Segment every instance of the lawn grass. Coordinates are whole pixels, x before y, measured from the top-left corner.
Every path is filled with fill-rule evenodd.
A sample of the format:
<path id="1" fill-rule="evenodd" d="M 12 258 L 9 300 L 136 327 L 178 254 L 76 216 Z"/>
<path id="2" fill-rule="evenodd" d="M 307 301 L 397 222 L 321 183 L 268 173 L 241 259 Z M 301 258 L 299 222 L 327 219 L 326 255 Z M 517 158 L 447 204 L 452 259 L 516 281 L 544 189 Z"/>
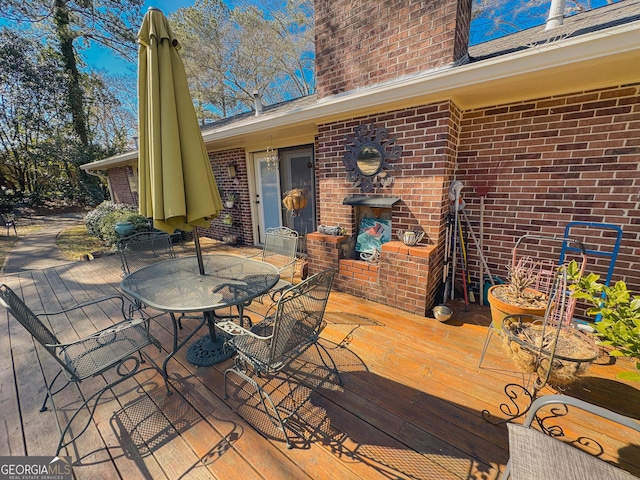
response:
<path id="1" fill-rule="evenodd" d="M 64 230 L 59 233 L 56 239 L 56 244 L 63 254 L 69 260 L 79 260 L 85 255 L 89 255 L 93 252 L 104 250 L 103 242 L 99 239 L 89 234 L 85 225 L 78 225 Z"/>

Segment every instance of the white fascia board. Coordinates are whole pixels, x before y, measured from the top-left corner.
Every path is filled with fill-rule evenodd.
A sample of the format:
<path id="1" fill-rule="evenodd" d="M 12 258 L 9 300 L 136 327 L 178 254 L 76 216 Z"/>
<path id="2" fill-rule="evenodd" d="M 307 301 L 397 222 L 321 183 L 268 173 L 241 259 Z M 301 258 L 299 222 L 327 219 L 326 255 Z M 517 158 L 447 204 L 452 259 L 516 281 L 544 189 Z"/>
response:
<path id="1" fill-rule="evenodd" d="M 570 39 L 557 41 L 474 63 L 443 69 L 365 89 L 324 98 L 315 104 L 291 111 L 254 118 L 240 124 L 232 124 L 207 132 L 202 136 L 207 143 L 299 123 L 309 122 L 322 123 L 324 119 L 357 115 L 361 112 L 418 99 L 435 101 L 448 99 L 456 92 L 482 84 L 487 84 L 507 78 L 593 60 L 611 55 L 634 51 L 639 51 L 639 63 L 628 67 L 640 69 L 640 21 Z M 462 109 L 466 105 L 457 105 Z"/>
<path id="2" fill-rule="evenodd" d="M 270 130 L 298 124 L 320 124 L 332 119 L 357 116 L 367 112 L 380 111 L 386 107 L 395 108 L 403 104 L 408 105 L 447 100 L 462 92 L 476 88 L 480 85 L 487 87 L 511 77 L 516 78 L 525 75 L 587 62 L 612 56 L 637 51 L 639 60 L 629 65 L 630 72 L 635 69 L 640 82 L 640 22 L 634 22 L 581 36 L 552 42 L 477 62 L 455 67 L 444 68 L 366 88 L 323 98 L 315 104 L 273 114 L 265 114 L 205 132 L 203 136 L 205 144 L 243 136 L 260 134 Z M 99 170 L 132 163 L 138 157 L 138 151 L 133 151 L 80 166 L 85 170 Z M 459 104 L 459 108 L 465 108 L 466 104 Z"/>
<path id="3" fill-rule="evenodd" d="M 108 158 L 81 165 L 80 168 L 86 171 L 92 171 L 103 170 L 114 167 L 128 165 L 137 162 L 138 156 L 138 151 L 136 150 L 116 155 Z"/>

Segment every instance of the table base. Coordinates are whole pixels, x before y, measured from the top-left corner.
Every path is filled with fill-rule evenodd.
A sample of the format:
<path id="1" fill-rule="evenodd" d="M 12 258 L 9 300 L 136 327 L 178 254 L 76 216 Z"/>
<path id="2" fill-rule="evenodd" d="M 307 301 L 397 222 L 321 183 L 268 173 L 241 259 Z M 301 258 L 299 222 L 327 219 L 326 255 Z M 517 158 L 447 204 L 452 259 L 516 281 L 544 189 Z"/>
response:
<path id="1" fill-rule="evenodd" d="M 216 338 L 213 342 L 210 335 L 203 336 L 189 347 L 186 356 L 188 362 L 196 366 L 211 366 L 220 363 L 229 358 L 236 353 L 234 349 L 225 344 L 226 340 L 225 335 L 219 333 Z"/>

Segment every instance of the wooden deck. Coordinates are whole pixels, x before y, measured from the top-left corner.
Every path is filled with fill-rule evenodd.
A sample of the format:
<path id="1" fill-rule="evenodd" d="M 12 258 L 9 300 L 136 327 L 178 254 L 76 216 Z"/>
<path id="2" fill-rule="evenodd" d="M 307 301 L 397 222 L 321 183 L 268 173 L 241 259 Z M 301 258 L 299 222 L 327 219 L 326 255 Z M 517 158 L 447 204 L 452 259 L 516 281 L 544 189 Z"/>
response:
<path id="1" fill-rule="evenodd" d="M 294 389 L 297 404 L 294 419 L 289 425 L 295 447 L 288 451 L 281 436 L 247 398 L 242 389 L 232 389 L 230 400 L 223 400 L 223 371 L 232 361 L 213 367 L 194 367 L 186 361 L 186 347 L 169 364 L 170 380 L 177 393 L 167 397 L 160 374 L 147 371 L 121 384 L 101 400 L 89 428 L 68 452 L 73 458 L 76 479 L 114 478 L 293 479 L 392 479 L 497 478 L 507 459 L 508 438 L 505 426 L 490 425 L 481 416 L 485 408 L 502 419 L 499 406 L 505 401 L 504 384 L 523 381 L 502 353 L 498 340 L 493 340 L 482 369 L 476 368 L 489 322 L 487 308 L 475 306 L 469 314 L 460 303 L 454 303 L 455 318 L 446 325 L 334 291 L 328 306 L 323 341 L 336 362 L 345 384 L 340 387 L 328 381 L 312 394 L 303 384 Z M 44 393 L 41 369 L 54 373 L 56 365 L 35 346 L 29 334 L 2 309 L 0 313 L 0 413 L 3 431 L 0 435 L 0 455 L 53 455 L 58 436 L 52 412 L 38 412 Z M 117 257 L 104 257 L 97 260 L 4 277 L 3 281 L 22 295 L 37 314 L 118 291 L 121 278 Z M 632 366 L 626 359 L 611 364 L 605 356 L 567 393 L 639 419 L 640 392 L 637 385 L 616 380 L 615 374 Z M 605 457 L 640 476 L 640 439 L 621 436 L 615 427 L 580 414 L 562 419 L 566 435 L 605 439 Z M 108 325 L 108 317 L 99 312 L 89 320 L 72 324 L 65 317 L 52 326 L 61 339 L 68 340 Z M 75 385 L 56 396 L 61 417 L 68 414 L 81 397 Z M 165 315 L 152 324 L 152 333 L 165 345 L 171 345 L 170 319 Z M 83 391 L 92 391 L 100 381 L 96 378 L 81 385 Z M 281 390 L 286 385 L 274 380 L 269 388 Z M 148 352 L 159 359 L 164 356 L 151 347 Z M 312 354 L 305 360 L 313 365 Z"/>

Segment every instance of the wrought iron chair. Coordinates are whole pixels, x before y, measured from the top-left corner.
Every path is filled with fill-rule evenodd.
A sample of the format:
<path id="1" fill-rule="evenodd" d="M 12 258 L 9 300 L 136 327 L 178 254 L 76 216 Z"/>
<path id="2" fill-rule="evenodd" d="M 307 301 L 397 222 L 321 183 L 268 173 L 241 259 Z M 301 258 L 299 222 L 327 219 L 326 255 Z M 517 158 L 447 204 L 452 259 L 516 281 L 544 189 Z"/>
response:
<path id="1" fill-rule="evenodd" d="M 631 480 L 637 477 L 588 453 L 558 439 L 563 433 L 561 428 L 556 425 L 547 428 L 545 424 L 560 416 L 568 414 L 568 405 L 593 414 L 640 433 L 640 423 L 632 419 L 606 409 L 566 395 L 548 395 L 539 398 L 534 402 L 522 426 L 508 423 L 510 457 L 501 479 L 512 477 L 516 479 L 567 478 Z M 574 444 L 591 446 L 593 450 L 602 452 L 602 446 L 593 439 L 582 438 Z M 539 419 L 539 409 L 551 405 L 556 405 L 545 419 Z M 545 433 L 532 428 L 534 419 Z"/>
<path id="2" fill-rule="evenodd" d="M 128 318 L 125 313 L 123 297 L 118 295 L 105 297 L 54 313 L 36 315 L 28 307 L 8 286 L 3 284 L 0 288 L 0 303 L 19 321 L 56 361 L 62 368 L 49 383 L 43 369 L 43 376 L 47 392 L 40 411 L 47 411 L 47 401 L 50 400 L 60 434 L 55 453 L 56 457 L 61 449 L 72 443 L 87 430 L 101 396 L 109 389 L 143 371 L 154 368 L 162 373 L 149 357 L 151 367 L 139 368 L 144 361 L 142 349 L 152 343 L 160 349 L 160 343 L 149 333 L 147 321 L 141 318 L 136 319 Z M 119 300 L 122 318 L 120 322 L 86 337 L 67 343 L 62 343 L 45 325 L 39 317 L 63 314 L 101 302 Z M 58 418 L 53 396 L 72 383 L 80 383 L 86 379 L 98 376 L 114 368 L 118 378 L 87 397 L 71 416 L 63 429 Z M 66 442 L 64 440 L 75 417 L 88 406 L 90 415 L 85 425 Z M 68 382 L 54 391 L 54 384 L 63 371 Z"/>
<path id="3" fill-rule="evenodd" d="M 123 238 L 118 241 L 117 246 L 121 261 L 121 267 L 124 277 L 144 267 L 154 263 L 176 257 L 170 235 L 164 232 L 156 231 L 151 232 L 143 232 L 131 235 Z M 143 311 L 145 306 L 135 300 L 135 309 Z M 178 321 L 179 328 L 182 328 L 181 317 Z M 130 315 L 134 314 L 130 311 Z"/>
<path id="4" fill-rule="evenodd" d="M 269 295 L 272 301 L 276 301 L 277 296 L 288 288 L 292 286 L 295 273 L 297 258 L 297 252 L 299 237 L 298 232 L 287 227 L 268 228 L 265 233 L 265 241 L 263 249 L 260 255 L 262 261 L 270 263 L 277 267 L 280 273 L 280 279 L 276 285 L 270 290 Z"/>
<path id="5" fill-rule="evenodd" d="M 6 227 L 7 231 L 7 236 L 9 236 L 10 230 L 10 228 L 13 228 L 14 232 L 14 233 L 17 237 L 17 233 L 15 221 L 12 216 L 13 215 L 7 214 L 5 217 L 5 214 L 0 214 L 0 227 Z"/>
<path id="6" fill-rule="evenodd" d="M 151 264 L 171 258 L 175 258 L 175 255 L 170 235 L 163 232 L 143 232 L 128 236 L 120 240 L 117 245 L 121 260 L 121 266 L 124 276 Z"/>
<path id="7" fill-rule="evenodd" d="M 334 276 L 333 270 L 328 270 L 317 274 L 283 292 L 278 301 L 274 315 L 266 317 L 249 330 L 245 329 L 230 321 L 220 322 L 215 325 L 229 335 L 228 345 L 237 351 L 234 366 L 226 370 L 224 376 L 224 399 L 228 398 L 227 391 L 227 379 L 230 374 L 234 373 L 253 386 L 262 406 L 272 422 L 284 435 L 288 449 L 293 447 L 284 425 L 292 413 L 283 419 L 271 397 L 259 383 L 252 377 L 252 373 L 260 377 L 272 377 L 286 369 L 296 371 L 290 364 L 312 346 L 315 346 L 325 367 L 338 378 L 338 383 L 342 384 L 336 365 L 327 351 L 318 341 L 319 335 L 326 323 L 323 318 Z M 331 367 L 325 362 L 322 351 L 328 357 Z"/>

